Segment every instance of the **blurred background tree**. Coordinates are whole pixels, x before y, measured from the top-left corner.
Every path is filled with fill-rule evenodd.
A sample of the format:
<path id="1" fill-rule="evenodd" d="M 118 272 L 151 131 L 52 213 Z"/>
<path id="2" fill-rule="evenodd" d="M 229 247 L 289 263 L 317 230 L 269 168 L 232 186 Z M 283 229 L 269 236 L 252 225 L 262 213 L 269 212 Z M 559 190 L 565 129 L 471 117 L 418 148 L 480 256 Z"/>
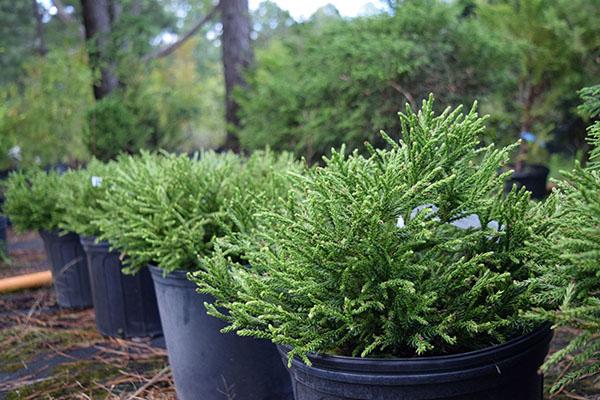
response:
<path id="1" fill-rule="evenodd" d="M 0 162 L 5 169 L 20 159 L 20 165 L 83 162 L 93 155 L 103 159 L 114 158 L 120 151 L 135 152 L 140 148 L 188 151 L 204 147 L 250 150 L 266 146 L 294 151 L 315 162 L 331 148 L 345 142 L 351 147 L 361 147 L 364 140 L 377 138 L 380 128 L 395 136 L 399 130 L 396 112 L 407 102 L 416 106 L 430 91 L 436 93 L 439 108 L 479 100 L 482 112 L 491 114 L 492 140 L 507 144 L 520 136 L 536 140 L 525 148 L 520 160 L 563 165 L 585 148 L 585 125 L 576 111 L 578 88 L 600 83 L 600 4 L 587 0 L 429 0 L 375 1 L 363 10 L 364 17 L 346 18 L 327 2 L 311 16 L 298 22 L 274 0 L 255 2 L 248 15 L 248 0 L 38 0 L 17 2 L 0 0 Z"/>

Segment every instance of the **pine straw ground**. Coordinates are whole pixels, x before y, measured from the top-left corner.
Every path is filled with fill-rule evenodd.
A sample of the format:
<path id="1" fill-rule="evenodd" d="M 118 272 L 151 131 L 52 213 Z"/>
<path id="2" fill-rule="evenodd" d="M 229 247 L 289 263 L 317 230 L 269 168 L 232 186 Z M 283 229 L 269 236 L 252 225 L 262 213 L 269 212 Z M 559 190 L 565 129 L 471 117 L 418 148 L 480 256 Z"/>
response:
<path id="1" fill-rule="evenodd" d="M 7 400 L 20 399 L 175 399 L 174 389 L 167 361 L 165 350 L 149 340 L 130 341 L 100 336 L 96 331 L 93 310 L 70 311 L 58 309 L 54 304 L 54 295 L 49 289 L 44 289 L 17 296 L 4 296 L 0 301 L 0 309 L 4 310 L 0 324 L 0 350 L 2 357 L 0 368 L 0 397 Z M 11 309 L 16 305 L 20 306 L 29 305 L 29 309 Z"/>
<path id="2" fill-rule="evenodd" d="M 54 294 L 50 287 L 36 290 L 0 295 L 0 400 L 51 399 L 106 399 L 113 400 L 120 399 L 175 400 L 175 391 L 164 348 L 160 339 L 132 341 L 103 337 L 96 332 L 93 310 L 72 311 L 59 309 L 56 305 Z M 9 234 L 11 265 L 0 265 L 0 277 L 38 270 L 47 268 L 41 243 L 35 235 L 18 236 Z M 596 378 L 583 381 L 575 388 L 564 389 L 558 395 L 546 398 L 556 400 L 600 400 L 600 380 Z M 574 333 L 564 329 L 556 334 L 552 346 L 552 352 L 565 345 Z M 548 374 L 546 380 L 549 385 L 561 372 L 558 368 Z"/>

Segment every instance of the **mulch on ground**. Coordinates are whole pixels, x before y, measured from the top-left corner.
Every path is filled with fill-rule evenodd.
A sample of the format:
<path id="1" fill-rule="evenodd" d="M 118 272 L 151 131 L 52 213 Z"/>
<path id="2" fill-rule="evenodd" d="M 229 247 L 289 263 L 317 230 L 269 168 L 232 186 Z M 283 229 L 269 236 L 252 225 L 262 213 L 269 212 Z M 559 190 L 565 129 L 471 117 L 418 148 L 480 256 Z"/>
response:
<path id="1" fill-rule="evenodd" d="M 94 309 L 80 310 L 66 310 L 58 308 L 53 288 L 45 288 L 0 294 L 0 400 L 34 399 L 129 399 L 172 400 L 176 399 L 163 338 L 127 340 L 103 337 L 96 331 Z M 10 260 L 0 264 L 0 278 L 41 271 L 49 269 L 42 241 L 37 233 L 16 234 L 10 229 L 8 235 L 8 248 Z"/>
<path id="2" fill-rule="evenodd" d="M 37 232 L 28 232 L 21 234 L 16 233 L 12 228 L 7 228 L 7 234 L 8 260 L 4 261 L 0 261 L 0 277 L 5 277 L 48 270 L 49 266 L 45 252 L 42 240 Z"/>
<path id="3" fill-rule="evenodd" d="M 43 289 L 25 294 L 21 303 L 15 295 L 0 298 L 2 317 L 0 321 L 0 350 L 2 357 L 0 368 L 0 399 L 142 399 L 175 399 L 174 389 L 162 338 L 130 340 L 102 337 L 96 330 L 93 310 L 66 310 L 56 307 L 53 292 Z M 6 306 L 19 308 L 7 310 Z"/>

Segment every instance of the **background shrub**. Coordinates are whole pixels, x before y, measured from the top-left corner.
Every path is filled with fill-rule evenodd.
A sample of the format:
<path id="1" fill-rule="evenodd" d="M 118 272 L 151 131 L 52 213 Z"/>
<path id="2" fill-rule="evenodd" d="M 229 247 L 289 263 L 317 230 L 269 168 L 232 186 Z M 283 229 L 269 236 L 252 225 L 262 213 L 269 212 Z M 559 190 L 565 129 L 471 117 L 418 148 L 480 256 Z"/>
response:
<path id="1" fill-rule="evenodd" d="M 430 0 L 419 2 L 408 1 L 392 15 L 385 14 L 351 20 L 333 20 L 318 28 L 310 24 L 298 28 L 297 35 L 278 41 L 273 41 L 268 48 L 258 53 L 258 67 L 250 77 L 250 89 L 239 93 L 243 129 L 239 132 L 242 144 L 251 150 L 269 145 L 276 149 L 290 149 L 305 155 L 309 161 L 318 161 L 331 147 L 346 143 L 351 149 L 361 147 L 365 139 L 378 146 L 383 144 L 377 133 L 380 129 L 395 133 L 399 131 L 399 122 L 395 116 L 399 104 L 410 103 L 414 106 L 431 92 L 436 93 L 440 105 L 459 104 L 483 97 L 501 86 L 508 77 L 510 47 L 499 47 L 499 37 L 475 18 L 460 16 L 464 9 L 456 4 Z"/>

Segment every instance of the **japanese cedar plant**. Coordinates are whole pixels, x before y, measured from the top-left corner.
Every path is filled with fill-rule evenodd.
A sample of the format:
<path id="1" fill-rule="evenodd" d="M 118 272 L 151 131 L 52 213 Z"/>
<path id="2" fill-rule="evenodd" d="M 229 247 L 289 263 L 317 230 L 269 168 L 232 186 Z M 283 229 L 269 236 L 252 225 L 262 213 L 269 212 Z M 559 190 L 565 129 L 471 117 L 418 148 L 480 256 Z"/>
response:
<path id="1" fill-rule="evenodd" d="M 194 268 L 199 257 L 209 251 L 211 238 L 221 231 L 215 219 L 222 210 L 222 185 L 231 174 L 239 160 L 232 154 L 221 155 L 211 152 L 201 153 L 198 158 L 191 159 L 186 155 L 158 154 L 143 152 L 138 156 L 121 157 L 113 174 L 107 194 L 99 203 L 105 212 L 95 222 L 101 233 L 100 237 L 127 256 L 127 267 L 132 273 L 149 264 L 160 266 L 166 273 L 174 270 Z"/>
<path id="2" fill-rule="evenodd" d="M 409 108 L 400 116 L 402 141 L 396 143 L 383 133 L 389 148 L 375 151 L 370 145 L 370 156 L 364 157 L 356 152 L 346 155 L 343 149 L 332 153 L 323 166 L 296 180 L 300 189 L 291 192 L 276 210 L 265 208 L 256 212 L 256 225 L 250 234 L 233 236 L 217 244 L 213 256 L 206 259 L 205 268 L 192 274 L 201 291 L 215 296 L 215 303 L 206 305 L 209 313 L 230 323 L 223 331 L 266 339 L 291 347 L 290 357 L 299 356 L 309 363 L 306 355 L 311 352 L 351 356 L 389 357 L 446 354 L 486 347 L 532 331 L 540 324 L 535 318 L 522 315 L 522 311 L 540 306 L 538 292 L 542 290 L 536 278 L 546 261 L 541 254 L 528 250 L 528 240 L 547 231 L 553 203 L 531 203 L 527 192 L 514 190 L 503 198 L 503 183 L 508 174 L 498 174 L 499 167 L 507 163 L 511 148 L 482 147 L 480 140 L 485 126 L 474 107 L 464 115 L 459 108 L 434 115 L 433 100 L 429 98 L 418 113 Z M 237 260 L 229 254 L 244 254 L 244 260 Z"/>
<path id="3" fill-rule="evenodd" d="M 65 179 L 55 171 L 46 172 L 42 170 L 34 170 L 12 172 L 5 183 L 5 194 L 4 212 L 11 220 L 15 228 L 20 231 L 43 229 L 51 231 L 59 229 L 64 213 L 64 208 L 59 200 Z"/>
<path id="4" fill-rule="evenodd" d="M 272 178 L 273 172 L 280 172 L 286 169 L 288 164 L 297 165 L 288 155 L 277 156 L 270 152 L 258 152 L 247 161 L 231 153 L 204 152 L 191 159 L 184 155 L 158 155 L 147 153 L 119 160 L 118 167 L 113 174 L 106 198 L 100 201 L 105 213 L 95 223 L 102 232 L 100 236 L 127 256 L 129 270 L 134 271 L 150 263 L 161 267 L 166 273 L 176 270 L 192 270 L 200 268 L 201 260 L 211 253 L 215 238 L 244 229 L 253 221 L 234 218 L 234 213 L 229 214 L 229 209 L 234 206 L 241 209 L 252 201 L 267 201 L 274 192 L 287 190 L 284 181 Z"/>
<path id="5" fill-rule="evenodd" d="M 87 236 L 99 236 L 100 232 L 97 226 L 96 221 L 101 218 L 104 211 L 99 202 L 106 197 L 107 189 L 114 170 L 116 169 L 116 162 L 103 163 L 94 159 L 88 163 L 87 167 L 83 169 L 67 171 L 64 175 L 63 180 L 63 189 L 60 194 L 59 200 L 61 207 L 64 211 L 60 225 L 62 229 Z"/>
<path id="6" fill-rule="evenodd" d="M 545 366 L 547 368 L 568 359 L 563 365 L 566 369 L 551 390 L 556 391 L 583 378 L 594 376 L 600 373 L 600 120 L 588 128 L 590 146 L 592 146 L 588 166 L 584 167 L 577 164 L 574 170 L 569 173 L 564 173 L 566 180 L 560 184 L 558 195 L 561 200 L 559 217 L 554 220 L 553 233 L 547 242 L 552 246 L 548 251 L 554 250 L 561 256 L 560 273 L 549 274 L 557 290 L 557 296 L 563 299 L 561 307 L 558 311 L 541 313 L 543 318 L 552 320 L 556 326 L 568 326 L 576 329 L 577 335 L 568 345 L 551 356 Z M 590 117 L 600 116 L 600 85 L 581 90 L 582 97 L 585 101 L 581 108 Z"/>

